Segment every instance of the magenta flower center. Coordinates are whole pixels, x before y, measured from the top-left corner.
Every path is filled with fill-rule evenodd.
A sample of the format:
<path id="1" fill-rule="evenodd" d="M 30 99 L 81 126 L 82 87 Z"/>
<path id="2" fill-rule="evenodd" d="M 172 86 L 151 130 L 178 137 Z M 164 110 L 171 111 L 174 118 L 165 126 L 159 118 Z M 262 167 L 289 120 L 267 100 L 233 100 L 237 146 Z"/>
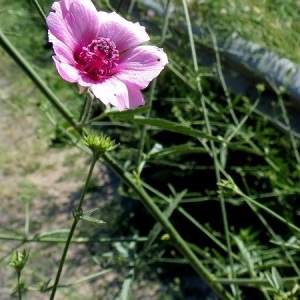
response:
<path id="1" fill-rule="evenodd" d="M 94 80 L 98 80 L 104 77 L 110 76 L 114 74 L 114 68 L 118 65 L 119 59 L 119 52 L 116 48 L 116 45 L 108 38 L 100 38 L 92 41 L 87 47 L 83 47 L 81 51 L 78 56 L 77 61 L 79 69 L 84 73 Z"/>

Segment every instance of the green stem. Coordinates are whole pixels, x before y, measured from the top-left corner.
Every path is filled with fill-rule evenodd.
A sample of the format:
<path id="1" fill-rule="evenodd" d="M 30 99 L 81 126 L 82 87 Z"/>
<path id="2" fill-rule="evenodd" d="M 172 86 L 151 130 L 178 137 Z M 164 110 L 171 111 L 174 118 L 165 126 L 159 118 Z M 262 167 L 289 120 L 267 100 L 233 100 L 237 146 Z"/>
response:
<path id="1" fill-rule="evenodd" d="M 115 11 L 118 13 L 122 5 L 123 1 L 124 0 L 119 0 L 119 2 L 117 6 Z"/>
<path id="2" fill-rule="evenodd" d="M 37 0 L 31 0 L 34 7 L 35 7 L 41 18 L 44 22 L 46 25 L 45 18 L 46 20 L 46 16 L 43 10 L 39 4 Z"/>
<path id="3" fill-rule="evenodd" d="M 297 143 L 294 137 L 293 132 L 291 125 L 291 123 L 285 106 L 281 93 L 278 91 L 277 91 L 279 103 L 282 111 L 282 115 L 285 122 L 286 126 L 287 127 L 291 142 L 295 156 L 295 158 L 298 165 L 300 162 L 300 157 Z"/>
<path id="4" fill-rule="evenodd" d="M 285 224 L 292 229 L 293 229 L 299 233 L 300 233 L 300 228 L 286 220 L 285 218 L 279 215 L 275 212 L 270 209 L 259 202 L 256 201 L 242 192 L 241 190 L 237 189 L 236 191 L 238 195 L 239 195 L 245 199 L 245 200 L 248 204 L 251 203 L 256 207 L 263 210 L 278 220 Z"/>
<path id="5" fill-rule="evenodd" d="M 79 128 L 82 128 L 86 123 L 86 122 L 89 118 L 91 110 L 94 97 L 90 92 L 88 92 L 85 98 L 86 98 L 80 119 L 81 120 L 77 123 L 77 127 Z"/>
<path id="6" fill-rule="evenodd" d="M 229 261 L 230 265 L 230 277 L 235 278 L 236 276 L 234 268 L 234 262 L 232 252 L 229 228 L 226 208 L 225 203 L 224 195 L 220 193 L 220 203 L 222 215 L 225 237 Z M 195 74 L 198 74 L 199 70 L 195 44 L 193 36 L 192 27 L 188 10 L 187 0 L 182 0 L 183 8 L 186 20 L 187 28 L 189 39 L 191 51 Z M 199 78 L 196 83 L 199 94 L 205 122 L 205 124 L 208 135 L 212 136 L 212 132 L 209 119 L 204 97 L 200 80 Z M 214 163 L 216 179 L 217 183 L 221 181 L 221 177 L 218 158 L 215 146 L 214 141 L 210 140 L 210 147 Z M 233 285 L 232 288 L 235 299 L 240 300 L 240 294 L 238 286 Z"/>
<path id="7" fill-rule="evenodd" d="M 85 195 L 87 191 L 90 180 L 91 177 L 94 169 L 94 167 L 98 159 L 98 157 L 94 155 L 93 154 L 91 164 L 84 187 L 82 191 L 78 206 L 75 212 L 73 224 L 72 225 L 65 245 L 62 256 L 57 273 L 55 280 L 50 297 L 50 300 L 54 299 L 59 282 L 62 271 L 67 254 L 72 238 L 76 228 L 81 216 L 82 216 L 82 207 Z"/>
<path id="8" fill-rule="evenodd" d="M 272 237 L 277 243 L 284 253 L 285 255 L 288 259 L 293 267 L 295 271 L 298 275 L 300 278 L 300 270 L 296 263 L 291 254 L 288 250 L 286 245 L 282 242 L 281 238 L 277 235 L 267 221 L 263 216 L 258 210 L 253 203 L 249 202 L 250 201 L 246 202 L 252 210 L 257 216 L 268 231 Z M 247 191 L 249 195 L 250 194 L 250 190 L 247 183 L 245 176 L 242 176 L 242 180 Z"/>
<path id="9" fill-rule="evenodd" d="M 147 130 L 147 126 L 143 125 L 141 130 L 141 134 L 140 141 L 138 148 L 138 152 L 136 164 L 136 169 L 138 170 L 141 162 L 144 149 Z M 168 25 L 169 24 L 170 12 L 170 6 L 171 0 L 168 0 L 167 4 L 166 5 L 166 12 L 164 20 L 162 32 L 160 42 L 160 47 L 161 45 L 162 47 L 166 37 Z M 151 108 L 146 112 L 145 116 L 150 118 L 152 107 L 152 103 L 153 103 L 155 88 L 156 90 L 157 79 L 155 78 L 152 82 L 150 87 L 148 104 Z"/>
<path id="10" fill-rule="evenodd" d="M 65 238 L 54 237 L 44 236 L 40 236 L 32 237 L 32 238 L 24 236 L 4 235 L 0 235 L 0 240 L 19 241 L 23 243 L 37 242 L 42 243 L 66 243 L 67 239 Z M 105 243 L 126 242 L 139 242 L 143 243 L 147 241 L 149 237 L 130 237 L 108 238 L 97 238 L 97 239 L 81 237 L 77 237 L 72 240 L 72 243 L 79 243 L 77 244 L 91 242 Z"/>
<path id="11" fill-rule="evenodd" d="M 17 273 L 17 277 L 18 291 L 18 299 L 21 300 L 22 300 L 22 296 L 21 285 L 20 279 L 21 275 L 21 273 L 19 270 Z"/>
<path id="12" fill-rule="evenodd" d="M 254 278 L 241 278 L 235 279 L 221 278 L 217 278 L 216 281 L 225 285 L 238 284 L 236 285 L 245 286 L 250 286 L 255 287 L 263 285 L 270 285 L 270 281 L 267 279 L 261 278 L 263 279 L 258 278 L 252 279 Z M 300 281 L 298 276 L 296 277 L 284 277 L 280 278 L 281 282 L 283 285 L 287 285 L 294 286 L 296 282 Z"/>
<path id="13" fill-rule="evenodd" d="M 29 234 L 30 218 L 29 202 L 29 200 L 26 200 L 25 203 L 25 236 L 27 237 Z"/>

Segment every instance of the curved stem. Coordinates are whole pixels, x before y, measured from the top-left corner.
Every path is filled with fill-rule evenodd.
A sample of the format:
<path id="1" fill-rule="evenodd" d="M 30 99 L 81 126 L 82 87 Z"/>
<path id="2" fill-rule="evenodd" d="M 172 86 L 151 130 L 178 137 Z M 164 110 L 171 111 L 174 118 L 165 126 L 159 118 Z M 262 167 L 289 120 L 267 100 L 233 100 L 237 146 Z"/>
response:
<path id="1" fill-rule="evenodd" d="M 87 191 L 90 179 L 94 169 L 94 167 L 98 159 L 99 158 L 94 156 L 96 155 L 93 155 L 91 164 L 84 187 L 82 191 L 78 206 L 74 214 L 74 220 L 69 233 L 63 252 L 59 266 L 56 276 L 55 280 L 50 297 L 50 300 L 53 300 L 55 296 L 58 285 L 62 271 L 67 254 L 72 238 L 76 228 L 81 216 L 82 216 L 82 207 L 85 195 Z"/>

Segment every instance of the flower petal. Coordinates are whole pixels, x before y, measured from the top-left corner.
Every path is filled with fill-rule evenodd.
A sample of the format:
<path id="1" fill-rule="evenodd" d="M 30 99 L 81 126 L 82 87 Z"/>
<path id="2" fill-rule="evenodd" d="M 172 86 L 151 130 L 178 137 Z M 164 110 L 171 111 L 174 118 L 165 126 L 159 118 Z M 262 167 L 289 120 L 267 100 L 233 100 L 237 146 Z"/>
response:
<path id="1" fill-rule="evenodd" d="M 158 76 L 168 62 L 167 56 L 163 50 L 157 47 L 153 46 L 139 46 L 125 52 L 121 57 L 118 67 L 116 68 L 116 72 L 115 76 L 122 81 L 134 84 L 142 89 L 146 88 L 153 79 Z"/>
<path id="2" fill-rule="evenodd" d="M 53 48 L 56 55 L 57 60 L 58 60 L 61 62 L 68 63 L 72 65 L 74 65 L 76 64 L 73 53 L 69 47 L 59 40 L 55 40 L 57 41 L 53 44 Z"/>
<path id="3" fill-rule="evenodd" d="M 121 111 L 125 109 L 132 109 L 144 104 L 144 100 L 139 88 L 131 84 L 127 85 L 120 81 L 115 78 L 111 77 L 98 84 L 90 86 L 90 88 L 94 95 L 99 99 L 105 104 L 110 104 L 116 107 Z"/>
<path id="4" fill-rule="evenodd" d="M 67 30 L 66 31 L 66 26 L 64 18 L 62 14 L 61 5 L 60 7 L 60 2 L 54 2 L 52 6 L 52 9 L 56 12 L 50 12 L 46 19 L 47 24 L 49 31 L 48 29 L 49 42 L 53 42 L 53 46 L 58 40 L 62 42 L 66 45 L 72 50 L 76 47 L 74 39 L 71 33 Z"/>
<path id="5" fill-rule="evenodd" d="M 81 72 L 80 74 L 80 78 L 78 80 L 78 84 L 83 87 L 91 87 L 92 85 L 99 84 L 99 81 L 96 81 L 89 77 L 88 75 Z"/>
<path id="6" fill-rule="evenodd" d="M 55 43 L 56 41 L 53 37 L 63 42 L 74 52 L 78 51 L 82 46 L 87 45 L 95 38 L 98 36 L 100 23 L 99 22 L 97 10 L 90 0 L 62 0 L 53 4 L 52 9 L 56 12 L 51 12 L 47 18 L 47 24 L 49 28 L 49 41 Z"/>
<path id="7" fill-rule="evenodd" d="M 145 28 L 138 23 L 133 23 L 123 18 L 115 12 L 109 13 L 103 12 L 98 12 L 99 19 L 101 24 L 99 33 L 100 37 L 110 38 L 109 39 L 114 42 L 119 52 L 122 52 L 133 47 L 137 46 L 146 41 L 150 40 L 149 36 L 146 32 Z"/>
<path id="8" fill-rule="evenodd" d="M 53 59 L 55 63 L 57 69 L 61 77 L 65 80 L 69 82 L 76 82 L 79 80 L 80 76 L 80 75 L 77 69 L 69 64 L 64 62 L 62 62 L 55 56 L 53 56 Z"/>
<path id="9" fill-rule="evenodd" d="M 126 94 L 128 95 L 127 89 L 125 84 L 113 78 L 108 78 L 110 79 L 103 80 L 101 83 L 93 85 L 90 88 L 94 95 L 104 103 L 105 105 L 110 104 L 117 107 L 121 110 L 126 106 L 122 103 L 125 101 L 118 101 L 121 99 L 126 98 Z M 118 103 L 121 102 L 120 104 Z"/>
<path id="10" fill-rule="evenodd" d="M 130 83 L 126 83 L 126 84 L 128 91 L 128 98 L 129 100 L 128 105 L 128 109 L 133 109 L 140 106 L 145 104 L 145 101 L 143 96 L 139 87 L 135 85 Z"/>

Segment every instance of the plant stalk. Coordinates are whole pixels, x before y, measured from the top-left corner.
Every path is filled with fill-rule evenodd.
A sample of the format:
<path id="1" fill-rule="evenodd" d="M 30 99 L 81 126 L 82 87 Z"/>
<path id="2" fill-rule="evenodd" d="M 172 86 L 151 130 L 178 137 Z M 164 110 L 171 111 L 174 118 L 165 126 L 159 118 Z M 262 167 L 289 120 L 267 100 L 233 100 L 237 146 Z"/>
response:
<path id="1" fill-rule="evenodd" d="M 22 300 L 22 296 L 21 285 L 20 276 L 21 278 L 21 271 L 18 271 L 17 273 L 17 277 L 18 293 L 18 299 L 21 300 Z"/>
<path id="2" fill-rule="evenodd" d="M 78 206 L 74 214 L 74 219 L 64 248 L 62 256 L 56 276 L 55 280 L 50 297 L 50 300 L 54 299 L 59 282 L 62 271 L 67 254 L 72 238 L 78 223 L 80 219 L 80 216 L 82 216 L 82 207 L 86 192 L 87 192 L 88 187 L 94 168 L 95 165 L 98 159 L 98 157 L 96 157 L 93 153 L 91 165 L 86 180 L 84 187 L 82 191 Z"/>

